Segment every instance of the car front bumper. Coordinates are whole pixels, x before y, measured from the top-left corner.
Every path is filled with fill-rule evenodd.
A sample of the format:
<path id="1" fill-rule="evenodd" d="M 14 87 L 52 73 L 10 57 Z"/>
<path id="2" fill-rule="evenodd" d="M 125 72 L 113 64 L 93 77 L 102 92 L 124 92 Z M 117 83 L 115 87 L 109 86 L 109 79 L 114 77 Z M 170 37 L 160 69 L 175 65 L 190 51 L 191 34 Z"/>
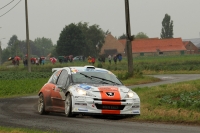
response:
<path id="1" fill-rule="evenodd" d="M 138 98 L 133 99 L 129 98 L 118 101 L 108 101 L 100 99 L 96 99 L 91 97 L 83 96 L 72 96 L 72 113 L 75 114 L 101 115 L 140 115 L 140 99 Z"/>

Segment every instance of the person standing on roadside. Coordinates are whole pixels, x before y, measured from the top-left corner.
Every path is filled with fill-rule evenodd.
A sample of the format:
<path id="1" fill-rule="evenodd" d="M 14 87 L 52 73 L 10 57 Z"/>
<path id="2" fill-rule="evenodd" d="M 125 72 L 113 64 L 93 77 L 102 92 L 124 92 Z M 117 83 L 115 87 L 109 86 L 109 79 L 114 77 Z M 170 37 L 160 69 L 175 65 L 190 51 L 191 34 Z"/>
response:
<path id="1" fill-rule="evenodd" d="M 95 57 L 92 57 L 91 60 L 91 62 L 94 66 L 95 62 Z"/>
<path id="2" fill-rule="evenodd" d="M 113 59 L 116 65 L 117 61 L 117 57 L 118 56 L 114 55 Z"/>
<path id="3" fill-rule="evenodd" d="M 111 63 L 112 58 L 110 54 L 108 57 L 109 64 L 111 64 Z"/>

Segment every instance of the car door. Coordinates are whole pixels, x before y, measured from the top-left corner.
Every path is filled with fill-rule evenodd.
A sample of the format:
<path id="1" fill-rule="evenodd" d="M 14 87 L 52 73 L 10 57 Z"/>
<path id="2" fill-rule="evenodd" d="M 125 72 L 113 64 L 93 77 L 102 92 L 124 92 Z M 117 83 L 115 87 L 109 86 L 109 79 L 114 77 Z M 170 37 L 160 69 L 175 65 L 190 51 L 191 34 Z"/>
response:
<path id="1" fill-rule="evenodd" d="M 69 79 L 67 70 L 63 69 L 60 74 L 60 76 L 59 76 L 54 89 L 52 90 L 51 94 L 52 104 L 55 108 L 60 109 L 64 109 L 65 92 L 66 86 L 68 82 Z"/>

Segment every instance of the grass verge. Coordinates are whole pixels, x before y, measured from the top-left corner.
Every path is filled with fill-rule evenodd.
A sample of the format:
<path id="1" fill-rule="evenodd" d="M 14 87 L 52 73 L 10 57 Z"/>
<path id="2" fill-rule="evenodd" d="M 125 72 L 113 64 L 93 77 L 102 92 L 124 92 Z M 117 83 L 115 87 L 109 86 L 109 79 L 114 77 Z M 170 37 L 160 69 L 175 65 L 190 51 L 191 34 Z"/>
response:
<path id="1" fill-rule="evenodd" d="M 57 132 L 49 131 L 43 131 L 35 129 L 30 129 L 22 128 L 18 128 L 4 127 L 0 126 L 0 133 L 55 133 Z"/>
<path id="2" fill-rule="evenodd" d="M 176 123 L 193 124 L 200 125 L 200 80 L 194 80 L 196 81 L 191 81 L 179 83 L 163 85 L 158 86 L 154 87 L 136 88 L 133 90 L 140 96 L 141 102 L 141 114 L 140 116 L 129 119 L 129 120 L 134 121 L 142 121 L 163 122 Z"/>

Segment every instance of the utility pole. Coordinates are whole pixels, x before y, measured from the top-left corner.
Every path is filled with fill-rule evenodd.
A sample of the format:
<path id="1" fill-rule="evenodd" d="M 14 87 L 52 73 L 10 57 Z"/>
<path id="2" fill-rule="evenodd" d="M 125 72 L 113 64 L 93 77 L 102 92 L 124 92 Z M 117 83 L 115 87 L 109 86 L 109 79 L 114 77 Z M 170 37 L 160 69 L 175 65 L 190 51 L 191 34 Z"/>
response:
<path id="1" fill-rule="evenodd" d="M 1 40 L 4 39 L 6 38 L 1 38 L 3 39 L 0 39 L 0 66 L 2 63 L 2 53 Z M 0 28 L 1 28 L 1 27 L 0 26 Z"/>
<path id="2" fill-rule="evenodd" d="M 134 38 L 134 36 L 131 36 L 130 24 L 130 20 L 129 7 L 129 0 L 125 0 L 125 9 L 126 25 L 126 35 L 127 33 L 126 46 L 127 57 L 128 63 L 128 72 L 130 75 L 131 77 L 133 74 L 133 64 L 132 49 L 132 42 Z"/>
<path id="3" fill-rule="evenodd" d="M 28 72 L 31 72 L 31 68 L 30 55 L 30 51 L 29 38 L 29 32 L 28 19 L 28 13 L 27 0 L 25 0 L 25 9 L 26 23 L 26 37 L 27 51 L 27 56 L 28 68 Z"/>

